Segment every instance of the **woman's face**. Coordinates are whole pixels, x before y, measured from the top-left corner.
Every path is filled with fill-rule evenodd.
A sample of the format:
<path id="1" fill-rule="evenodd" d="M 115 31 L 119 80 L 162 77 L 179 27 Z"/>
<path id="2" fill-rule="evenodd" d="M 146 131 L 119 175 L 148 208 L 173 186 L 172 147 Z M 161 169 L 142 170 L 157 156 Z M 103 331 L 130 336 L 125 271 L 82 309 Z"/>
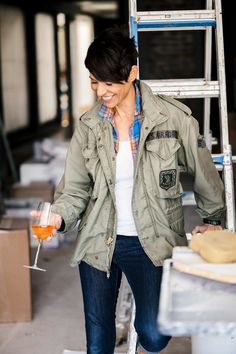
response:
<path id="1" fill-rule="evenodd" d="M 133 81 L 129 80 L 128 82 L 124 81 L 121 85 L 120 83 L 105 82 L 97 80 L 92 74 L 90 74 L 91 86 L 92 90 L 96 93 L 97 97 L 103 101 L 103 104 L 109 108 L 113 108 L 117 106 L 121 106 L 127 102 L 130 98 L 133 99 L 133 92 L 134 88 L 133 85 Z"/>

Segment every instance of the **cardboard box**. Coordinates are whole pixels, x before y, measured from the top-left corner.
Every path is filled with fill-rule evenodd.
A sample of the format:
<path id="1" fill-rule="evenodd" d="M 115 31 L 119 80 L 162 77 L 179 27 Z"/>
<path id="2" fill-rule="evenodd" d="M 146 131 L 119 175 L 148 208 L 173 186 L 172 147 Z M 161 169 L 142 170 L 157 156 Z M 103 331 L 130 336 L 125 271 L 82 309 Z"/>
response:
<path id="1" fill-rule="evenodd" d="M 47 181 L 32 181 L 31 183 L 27 184 L 16 183 L 12 185 L 11 193 L 11 197 L 14 198 L 39 198 L 47 202 L 52 202 L 54 193 L 54 186 L 51 182 Z"/>
<path id="2" fill-rule="evenodd" d="M 23 265 L 29 265 L 30 261 L 29 248 L 29 220 L 21 218 L 20 219 L 3 217 L 0 222 L 0 302 L 0 322 L 21 322 L 30 321 L 32 318 L 31 292 L 30 271 L 23 267 Z"/>

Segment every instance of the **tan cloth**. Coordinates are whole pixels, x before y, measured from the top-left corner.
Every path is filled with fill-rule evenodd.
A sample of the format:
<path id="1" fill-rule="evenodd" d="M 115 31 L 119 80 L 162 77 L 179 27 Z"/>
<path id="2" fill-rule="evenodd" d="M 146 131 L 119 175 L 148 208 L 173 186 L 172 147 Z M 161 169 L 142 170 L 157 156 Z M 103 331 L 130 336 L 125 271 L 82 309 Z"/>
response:
<path id="1" fill-rule="evenodd" d="M 230 231 L 224 230 L 218 230 L 216 231 L 208 231 L 201 235 L 197 234 L 192 236 L 192 238 L 189 244 L 189 247 L 196 252 L 197 252 L 207 261 L 213 263 L 227 263 L 236 262 L 236 234 Z"/>

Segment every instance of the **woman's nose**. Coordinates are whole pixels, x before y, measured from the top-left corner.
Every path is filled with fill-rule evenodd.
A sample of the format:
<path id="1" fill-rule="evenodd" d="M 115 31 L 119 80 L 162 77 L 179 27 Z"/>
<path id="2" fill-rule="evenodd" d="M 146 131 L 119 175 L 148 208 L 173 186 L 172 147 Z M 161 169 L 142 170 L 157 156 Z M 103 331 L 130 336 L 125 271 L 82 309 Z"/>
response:
<path id="1" fill-rule="evenodd" d="M 104 95 L 106 91 L 106 87 L 104 83 L 103 82 L 99 82 L 97 88 L 97 96 L 100 97 Z"/>

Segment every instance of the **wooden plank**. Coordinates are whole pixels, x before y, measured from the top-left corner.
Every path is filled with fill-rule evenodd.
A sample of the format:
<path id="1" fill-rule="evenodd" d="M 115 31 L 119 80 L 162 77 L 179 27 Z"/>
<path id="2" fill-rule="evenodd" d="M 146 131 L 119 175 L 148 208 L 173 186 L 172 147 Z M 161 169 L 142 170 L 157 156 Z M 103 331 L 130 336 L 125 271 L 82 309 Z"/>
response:
<path id="1" fill-rule="evenodd" d="M 193 251 L 187 247 L 175 247 L 173 254 L 173 267 L 178 270 L 182 272 L 203 277 L 206 278 L 223 282 L 231 283 L 236 284 L 236 263 L 227 263 L 219 264 L 206 262 L 199 254 Z"/>

